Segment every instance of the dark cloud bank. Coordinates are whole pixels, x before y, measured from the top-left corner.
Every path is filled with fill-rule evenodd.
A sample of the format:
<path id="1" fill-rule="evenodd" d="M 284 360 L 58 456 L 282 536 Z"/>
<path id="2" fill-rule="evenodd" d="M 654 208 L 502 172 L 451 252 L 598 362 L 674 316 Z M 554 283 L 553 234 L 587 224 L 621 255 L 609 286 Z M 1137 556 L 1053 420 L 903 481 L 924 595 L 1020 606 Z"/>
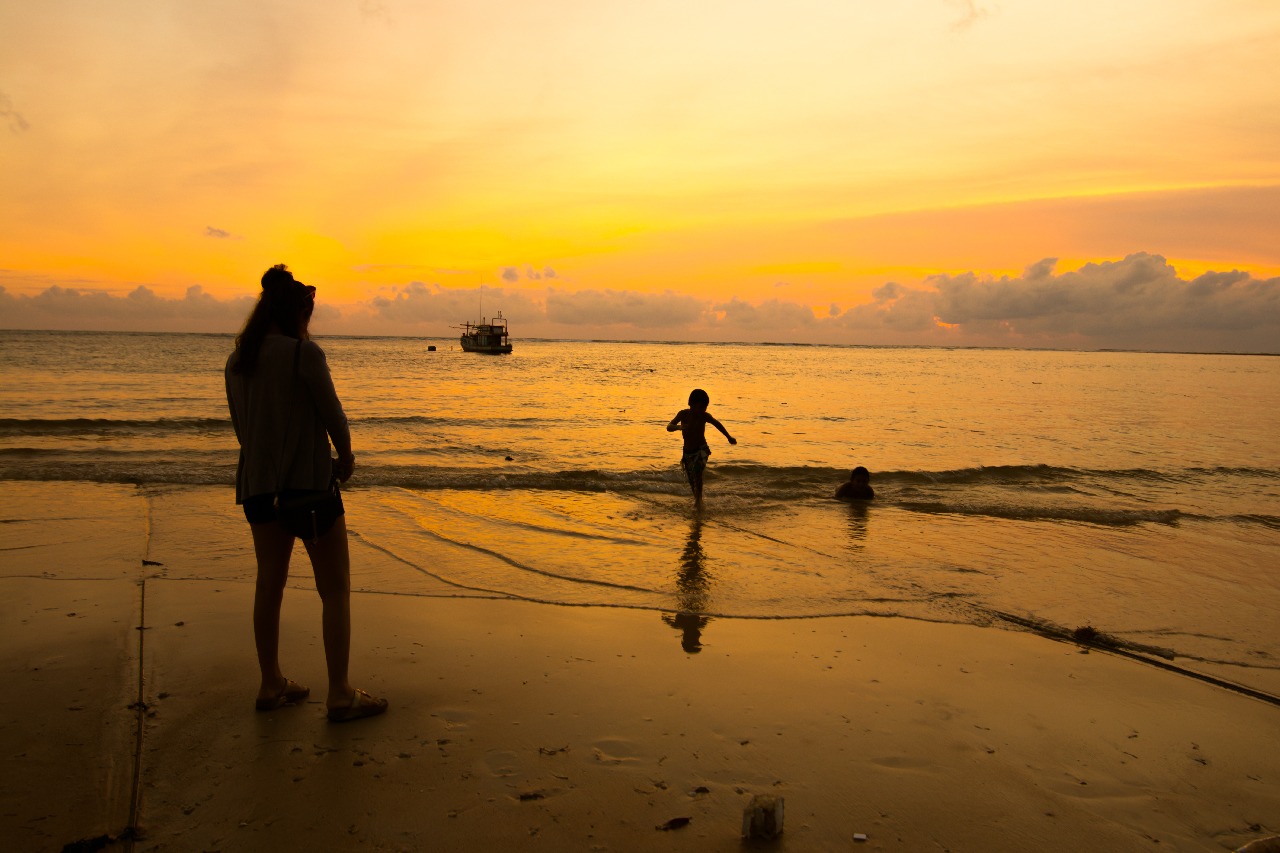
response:
<path id="1" fill-rule="evenodd" d="M 187 288 L 185 295 L 179 298 L 162 297 L 146 286 L 138 286 L 122 297 L 93 286 L 50 286 L 34 296 L 11 293 L 0 284 L 0 327 L 14 329 L 114 330 L 123 331 L 189 331 L 200 332 L 238 330 L 254 303 L 253 296 L 219 300 L 198 285 Z"/>
<path id="2" fill-rule="evenodd" d="M 546 285 L 555 273 L 544 274 L 539 289 L 486 287 L 483 292 L 415 282 L 356 306 L 318 308 L 316 329 L 328 333 L 450 335 L 457 322 L 477 319 L 482 306 L 487 316 L 502 309 L 518 337 L 787 342 L 813 343 L 1143 349 L 1167 351 L 1280 352 L 1280 278 L 1260 280 L 1241 272 L 1213 272 L 1190 280 L 1181 278 L 1163 257 L 1143 253 L 1059 273 L 1052 258 L 1032 265 L 1021 276 L 993 278 L 969 274 L 935 276 L 913 285 L 889 282 L 874 290 L 871 301 L 847 307 L 832 305 L 816 314 L 808 307 L 779 299 L 754 304 L 737 298 L 721 302 L 673 292 L 643 293 L 603 289 L 569 291 Z M 7 328 L 229 331 L 238 329 L 254 300 L 249 296 L 220 301 L 194 285 L 180 298 L 164 298 L 142 285 L 122 297 L 84 287 L 54 285 L 31 297 L 0 290 L 0 324 Z"/>

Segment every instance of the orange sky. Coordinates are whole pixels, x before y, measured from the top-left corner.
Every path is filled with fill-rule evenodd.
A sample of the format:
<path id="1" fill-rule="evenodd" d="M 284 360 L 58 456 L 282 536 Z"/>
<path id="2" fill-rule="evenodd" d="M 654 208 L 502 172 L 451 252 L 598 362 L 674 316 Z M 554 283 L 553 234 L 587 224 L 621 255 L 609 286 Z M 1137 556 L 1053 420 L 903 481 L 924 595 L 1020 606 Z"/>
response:
<path id="1" fill-rule="evenodd" d="M 285 260 L 349 320 L 416 281 L 452 290 L 491 287 L 682 294 L 704 302 L 781 300 L 819 311 L 863 305 L 888 281 L 917 284 L 934 274 L 1013 275 L 1049 256 L 1063 268 L 1145 252 L 1163 255 L 1184 278 L 1237 268 L 1263 280 L 1280 274 L 1280 98 L 1274 59 L 1280 47 L 1280 5 L 1270 0 L 1081 0 L 1077 2 L 952 0 L 651 3 L 513 0 L 175 3 L 120 1 L 107 11 L 64 0 L 0 4 L 0 285 L 9 297 L 35 296 L 54 286 L 124 295 L 141 285 L 163 298 L 179 298 L 192 286 L 221 301 L 250 291 L 265 265 Z"/>

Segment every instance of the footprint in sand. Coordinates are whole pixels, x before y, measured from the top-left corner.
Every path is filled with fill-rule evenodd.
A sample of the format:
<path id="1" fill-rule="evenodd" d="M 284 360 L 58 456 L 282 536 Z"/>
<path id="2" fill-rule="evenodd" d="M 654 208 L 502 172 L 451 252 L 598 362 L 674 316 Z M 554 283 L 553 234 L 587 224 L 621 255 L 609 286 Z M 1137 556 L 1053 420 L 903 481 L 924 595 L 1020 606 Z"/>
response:
<path id="1" fill-rule="evenodd" d="M 626 763 L 638 763 L 639 759 L 634 742 L 623 739 L 605 739 L 594 743 L 591 748 L 596 761 L 604 764 L 619 765 Z"/>

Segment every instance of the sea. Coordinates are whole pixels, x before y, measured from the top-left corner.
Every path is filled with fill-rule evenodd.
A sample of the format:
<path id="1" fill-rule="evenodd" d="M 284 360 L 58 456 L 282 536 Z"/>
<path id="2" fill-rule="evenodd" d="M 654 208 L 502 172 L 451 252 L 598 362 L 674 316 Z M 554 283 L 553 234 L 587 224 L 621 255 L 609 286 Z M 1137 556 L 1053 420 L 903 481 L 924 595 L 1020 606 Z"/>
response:
<path id="1" fill-rule="evenodd" d="M 1280 685 L 1280 357 L 1096 351 L 532 340 L 515 338 L 511 355 L 464 354 L 453 338 L 319 337 L 351 424 L 358 467 L 345 492 L 356 591 L 402 595 L 511 598 L 557 605 L 650 609 L 690 655 L 715 646 L 717 621 L 735 619 L 903 618 L 1033 632 L 1068 643 L 1083 641 L 1275 696 Z M 235 559 L 251 567 L 251 547 L 232 491 L 237 450 L 225 399 L 223 371 L 232 335 L 0 331 L 0 489 L 75 483 L 204 497 L 207 511 L 235 531 Z M 708 391 L 711 411 L 738 440 L 733 447 L 710 427 L 705 506 L 696 512 L 680 465 L 681 437 L 664 429 L 697 387 Z M 876 499 L 849 505 L 832 497 L 856 464 L 869 468 Z M 23 525 L 0 523 L 0 562 Z M 0 508 L 3 523 L 23 520 L 24 506 Z M 381 569 L 361 571 L 376 554 Z"/>

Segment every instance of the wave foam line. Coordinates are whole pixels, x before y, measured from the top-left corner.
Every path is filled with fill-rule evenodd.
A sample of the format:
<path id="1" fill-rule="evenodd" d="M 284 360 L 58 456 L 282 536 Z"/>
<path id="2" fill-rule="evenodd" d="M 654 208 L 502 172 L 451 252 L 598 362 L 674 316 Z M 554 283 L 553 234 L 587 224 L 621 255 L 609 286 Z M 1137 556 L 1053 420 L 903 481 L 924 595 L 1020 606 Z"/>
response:
<path id="1" fill-rule="evenodd" d="M 371 548 L 415 570 L 444 584 L 455 588 L 474 592 L 485 593 L 496 598 L 523 598 L 518 595 L 502 591 L 481 587 L 462 584 L 444 577 L 396 553 L 390 549 L 375 542 L 359 532 L 348 529 L 350 534 Z"/>
<path id="2" fill-rule="evenodd" d="M 74 418 L 56 419 L 26 419 L 0 418 L 0 436 L 15 435 L 57 435 L 61 436 L 80 434 L 99 435 L 123 432 L 136 432 L 231 431 L 231 421 L 227 418 L 173 418 L 163 417 L 151 419 Z"/>
<path id="3" fill-rule="evenodd" d="M 423 533 L 439 541 L 486 555 L 505 563 L 518 570 L 574 584 L 583 584 L 647 594 L 661 594 L 659 591 L 647 588 L 593 579 L 562 575 L 522 563 L 498 551 L 468 542 L 451 538 L 428 528 L 420 528 Z"/>
<path id="4" fill-rule="evenodd" d="M 1072 506 L 1063 507 L 950 504 L 943 502 L 923 502 L 904 501 L 894 504 L 906 510 L 928 514 L 946 514 L 969 515 L 1002 518 L 1012 520 L 1041 521 L 1073 521 L 1110 526 L 1134 526 L 1145 523 L 1176 525 L 1183 515 L 1178 509 L 1156 510 L 1127 510 Z"/>

